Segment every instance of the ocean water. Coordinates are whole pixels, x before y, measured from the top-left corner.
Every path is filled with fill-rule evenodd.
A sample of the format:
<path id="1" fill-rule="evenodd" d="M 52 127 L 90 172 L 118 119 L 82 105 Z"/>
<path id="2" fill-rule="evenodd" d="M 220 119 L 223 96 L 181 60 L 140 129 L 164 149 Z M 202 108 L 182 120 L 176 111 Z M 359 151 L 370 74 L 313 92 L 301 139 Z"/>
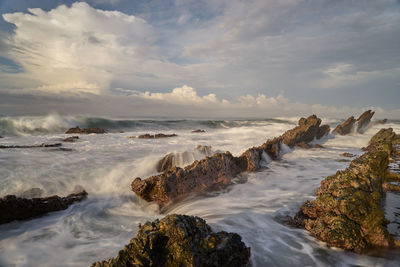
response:
<path id="1" fill-rule="evenodd" d="M 210 192 L 195 196 L 160 212 L 157 206 L 141 200 L 130 190 L 130 183 L 137 177 L 145 178 L 157 173 L 156 168 L 157 161 L 169 152 L 182 153 L 187 151 L 192 157 L 183 157 L 179 165 L 183 166 L 202 156 L 193 151 L 197 145 L 212 146 L 212 151 L 228 151 L 237 156 L 250 147 L 259 145 L 295 126 L 298 118 L 282 118 L 258 120 L 166 120 L 160 119 L 128 120 L 52 115 L 41 117 L 0 117 L 0 145 L 26 145 L 46 143 L 56 143 L 70 135 L 62 134 L 70 127 L 102 127 L 110 133 L 101 135 L 81 135 L 75 143 L 62 143 L 68 151 L 56 148 L 0 149 L 0 196 L 11 194 L 19 195 L 30 188 L 39 187 L 45 191 L 44 195 L 66 195 L 72 192 L 77 185 L 81 186 L 89 193 L 88 200 L 70 206 L 67 210 L 51 213 L 45 216 L 26 221 L 16 221 L 0 226 L 0 266 L 88 266 L 93 262 L 114 257 L 136 234 L 138 224 L 174 213 L 201 216 L 216 231 L 224 230 L 239 233 L 247 246 L 251 247 L 251 259 L 253 266 L 399 266 L 400 251 L 382 251 L 376 255 L 360 255 L 329 247 L 314 238 L 306 231 L 285 226 L 279 219 L 286 215 L 293 216 L 305 200 L 313 199 L 322 179 L 349 165 L 341 155 L 345 152 L 362 155 L 361 149 L 380 128 L 391 127 L 400 134 L 400 121 L 390 121 L 386 124 L 373 126 L 364 134 L 353 134 L 346 136 L 329 135 L 315 142 L 323 145 L 326 149 L 286 149 L 278 161 L 264 160 L 265 168 L 257 172 L 241 174 L 236 183 L 222 191 Z M 399 237 L 400 196 L 396 194 L 389 194 L 384 202 L 387 219 L 392 220 L 388 230 Z M 142 133 L 177 133 L 177 137 L 151 140 L 128 138 Z M 332 129 L 340 120 L 323 119 L 323 123 L 329 123 Z M 197 129 L 203 129 L 207 133 L 190 133 Z"/>

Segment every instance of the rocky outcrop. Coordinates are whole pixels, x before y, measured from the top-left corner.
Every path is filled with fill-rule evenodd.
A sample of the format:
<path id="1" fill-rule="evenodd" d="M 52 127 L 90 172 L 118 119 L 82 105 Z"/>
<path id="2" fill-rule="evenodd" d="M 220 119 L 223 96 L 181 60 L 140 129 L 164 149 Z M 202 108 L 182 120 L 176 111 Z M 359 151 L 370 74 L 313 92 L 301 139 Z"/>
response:
<path id="1" fill-rule="evenodd" d="M 79 139 L 79 136 L 72 136 L 68 137 L 64 139 L 61 140 L 64 142 L 74 142 Z"/>
<path id="2" fill-rule="evenodd" d="M 228 267 L 233 266 L 242 267 L 249 266 L 250 250 L 241 240 L 241 237 L 235 233 L 220 232 L 214 233 L 204 220 L 198 217 L 182 215 L 168 215 L 162 219 L 151 222 L 146 222 L 143 226 L 139 225 L 139 229 L 135 238 L 131 239 L 129 244 L 122 249 L 115 258 L 112 258 L 107 261 L 97 262 L 91 265 L 94 267 L 151 266 L 164 266 L 168 267 L 177 266 L 207 267 L 218 266 Z"/>
<path id="3" fill-rule="evenodd" d="M 75 126 L 77 127 L 71 128 L 64 133 L 67 134 L 93 134 L 91 133 L 99 134 L 103 134 L 107 132 L 103 129 L 97 128 L 80 128 L 79 126 Z"/>
<path id="4" fill-rule="evenodd" d="M 166 134 L 160 133 L 153 135 L 152 135 L 148 133 L 146 134 L 140 135 L 136 138 L 145 139 L 157 139 L 162 138 L 175 137 L 178 135 L 174 134 Z"/>
<path id="5" fill-rule="evenodd" d="M 204 133 L 207 131 L 200 129 L 196 129 L 198 130 L 193 130 L 192 133 Z"/>
<path id="6" fill-rule="evenodd" d="M 15 148 L 42 148 L 57 147 L 61 147 L 62 145 L 61 143 L 49 144 L 48 144 L 42 143 L 44 144 L 34 145 L 0 145 L 0 149 Z"/>
<path id="7" fill-rule="evenodd" d="M 332 132 L 332 133 L 341 135 L 345 135 L 351 133 L 356 121 L 354 117 L 352 116 L 351 115 L 344 123 L 337 125 L 337 126 Z"/>
<path id="8" fill-rule="evenodd" d="M 364 133 L 368 128 L 370 124 L 372 118 L 375 112 L 370 111 L 372 110 L 367 110 L 369 111 L 366 111 L 362 114 L 360 116 L 357 120 L 357 127 L 356 129 L 358 133 Z"/>
<path id="9" fill-rule="evenodd" d="M 301 211 L 294 217 L 293 224 L 304 227 L 318 239 L 323 241 L 332 246 L 354 251 L 359 253 L 367 249 L 377 247 L 389 247 L 400 244 L 389 233 L 386 227 L 388 222 L 385 218 L 381 205 L 381 200 L 384 195 L 384 190 L 383 186 L 390 177 L 395 177 L 388 170 L 389 159 L 396 151 L 396 145 L 400 143 L 400 136 L 396 135 L 391 128 L 380 130 L 371 140 L 365 154 L 353 160 L 348 168 L 324 179 L 317 191 L 317 198 L 313 201 L 308 201 L 301 207 Z"/>
<path id="10" fill-rule="evenodd" d="M 212 154 L 212 151 L 211 146 L 203 146 L 199 145 L 193 150 L 195 151 L 187 151 L 180 153 L 170 153 L 165 156 L 157 163 L 156 168 L 158 172 L 162 172 L 172 168 L 173 167 L 178 166 L 183 164 L 181 163 L 187 163 L 185 164 L 192 162 L 197 158 L 201 159 Z"/>
<path id="11" fill-rule="evenodd" d="M 71 194 L 65 197 L 53 196 L 42 198 L 24 198 L 18 197 L 14 195 L 8 195 L 0 199 L 0 224 L 8 223 L 15 220 L 24 220 L 43 215 L 49 212 L 63 210 L 67 209 L 69 205 L 73 204 L 74 202 L 81 201 L 87 198 L 87 192 L 84 190 L 78 193 Z"/>
<path id="12" fill-rule="evenodd" d="M 372 116 L 373 116 L 375 112 L 368 110 L 361 114 L 357 120 L 352 116 L 347 119 L 344 123 L 337 125 L 337 126 L 332 132 L 332 133 L 342 135 L 346 135 L 350 133 L 355 129 L 355 131 L 362 134 L 363 133 L 367 130 L 370 125 Z"/>
<path id="13" fill-rule="evenodd" d="M 304 142 L 307 143 L 329 132 L 329 127 L 325 126 L 320 126 L 321 120 L 314 115 L 307 118 L 301 118 L 298 126 L 284 133 L 282 136 L 269 140 L 261 146 L 251 148 L 246 151 L 239 157 L 235 157 L 229 152 L 221 153 L 217 153 L 212 156 L 193 163 L 183 168 L 175 167 L 169 169 L 163 173 L 146 179 L 136 178 L 131 185 L 134 192 L 140 197 L 146 201 L 158 203 L 161 207 L 177 201 L 188 196 L 189 194 L 210 189 L 225 187 L 233 182 L 231 181 L 240 173 L 246 171 L 254 171 L 261 168 L 260 164 L 267 157 L 274 159 L 278 159 L 282 144 L 293 148 L 297 144 Z"/>

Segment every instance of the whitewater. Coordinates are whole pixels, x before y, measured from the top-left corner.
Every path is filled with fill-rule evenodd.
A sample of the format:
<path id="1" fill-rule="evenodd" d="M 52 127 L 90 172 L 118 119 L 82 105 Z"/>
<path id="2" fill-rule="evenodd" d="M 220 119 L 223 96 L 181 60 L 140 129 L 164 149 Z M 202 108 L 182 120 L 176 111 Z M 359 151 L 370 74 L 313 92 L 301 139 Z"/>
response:
<path id="1" fill-rule="evenodd" d="M 324 149 L 286 149 L 278 161 L 265 160 L 263 170 L 251 173 L 242 173 L 232 185 L 221 191 L 206 192 L 187 199 L 160 212 L 157 205 L 140 200 L 131 190 L 130 184 L 137 177 L 145 178 L 155 174 L 157 162 L 168 153 L 186 153 L 187 157 L 182 157 L 178 165 L 182 167 L 203 156 L 194 150 L 198 145 L 211 146 L 212 151 L 229 151 L 236 157 L 250 147 L 260 145 L 270 138 L 278 136 L 297 125 L 298 118 L 236 119 L 227 120 L 171 119 L 156 118 L 144 119 L 116 119 L 76 116 L 62 116 L 53 114 L 40 117 L 0 117 L 0 145 L 25 145 L 58 143 L 69 135 L 63 134 L 69 127 L 98 127 L 107 130 L 107 134 L 80 135 L 75 143 L 63 143 L 62 148 L 0 149 L 0 197 L 11 194 L 19 195 L 30 188 L 41 188 L 46 196 L 54 195 L 65 196 L 74 191 L 75 186 L 83 187 L 89 195 L 87 200 L 74 204 L 64 211 L 53 212 L 41 217 L 25 221 L 16 221 L 0 226 L 0 266 L 89 266 L 93 262 L 114 257 L 136 234 L 138 224 L 175 213 L 200 216 L 216 231 L 236 232 L 241 235 L 245 244 L 251 248 L 251 261 L 254 266 L 399 266 L 400 254 L 398 250 L 382 251 L 374 255 L 361 255 L 330 247 L 317 240 L 304 230 L 291 228 L 283 224 L 283 218 L 294 215 L 305 201 L 315 199 L 315 190 L 324 178 L 346 168 L 351 160 L 340 155 L 347 152 L 357 155 L 363 154 L 362 149 L 379 129 L 391 127 L 396 133 L 400 133 L 400 120 L 390 120 L 384 125 L 374 125 L 363 134 L 354 133 L 346 136 L 335 136 L 331 134 L 313 143 L 324 145 Z M 384 205 L 386 218 L 391 221 L 387 229 L 400 239 L 400 195 L 388 192 Z M 127 138 L 146 133 L 176 133 L 177 137 L 158 139 Z M 334 127 L 342 120 L 325 118 L 322 122 Z M 191 133 L 200 128 L 206 133 Z M 400 166 L 391 166 L 397 170 Z"/>

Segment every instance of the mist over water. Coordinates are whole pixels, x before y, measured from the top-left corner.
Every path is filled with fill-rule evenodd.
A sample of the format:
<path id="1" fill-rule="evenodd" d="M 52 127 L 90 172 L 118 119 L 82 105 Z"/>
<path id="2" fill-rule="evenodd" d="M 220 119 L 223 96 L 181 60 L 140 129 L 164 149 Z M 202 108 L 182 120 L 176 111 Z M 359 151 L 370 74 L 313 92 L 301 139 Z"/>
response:
<path id="1" fill-rule="evenodd" d="M 304 201 L 315 198 L 314 191 L 325 177 L 347 167 L 349 162 L 343 162 L 342 153 L 347 152 L 362 155 L 361 147 L 366 146 L 371 136 L 381 128 L 391 127 L 400 134 L 400 123 L 395 121 L 372 127 L 364 135 L 335 136 L 329 135 L 315 142 L 324 145 L 326 149 L 287 149 L 278 161 L 263 160 L 266 168 L 258 172 L 241 174 L 237 183 L 222 191 L 202 193 L 170 207 L 161 214 L 156 205 L 147 203 L 137 197 L 130 189 L 130 183 L 137 177 L 145 178 L 156 173 L 156 164 L 164 155 L 173 152 L 178 154 L 193 151 L 199 145 L 211 146 L 213 151 L 228 151 L 237 156 L 250 147 L 259 145 L 295 126 L 297 119 L 289 118 L 254 120 L 117 120 L 111 119 L 50 115 L 45 117 L 0 117 L 0 144 L 16 145 L 27 144 L 56 143 L 67 136 L 63 132 L 72 126 L 105 128 L 110 134 L 96 135 L 81 135 L 75 143 L 63 143 L 63 147 L 72 151 L 63 151 L 56 148 L 16 149 L 1 149 L 0 154 L 0 196 L 11 194 L 19 195 L 28 188 L 39 187 L 45 191 L 44 195 L 56 194 L 64 196 L 72 192 L 76 185 L 82 186 L 90 194 L 87 200 L 73 205 L 66 210 L 52 213 L 29 221 L 18 221 L 0 226 L 0 266 L 88 266 L 93 262 L 114 257 L 137 233 L 137 224 L 173 213 L 195 215 L 203 218 L 217 231 L 222 230 L 240 233 L 247 246 L 251 247 L 253 266 L 397 266 L 400 261 L 400 253 L 386 252 L 379 256 L 363 256 L 337 249 L 333 249 L 316 240 L 305 231 L 287 227 L 278 219 L 287 215 L 293 216 Z M 172 138 L 146 140 L 126 137 L 159 132 L 179 135 Z M 324 120 L 332 126 L 336 125 L 337 120 Z M 190 133 L 197 129 L 203 129 L 207 133 Z M 191 159 L 182 160 L 182 165 Z M 190 154 L 197 159 L 199 155 Z"/>

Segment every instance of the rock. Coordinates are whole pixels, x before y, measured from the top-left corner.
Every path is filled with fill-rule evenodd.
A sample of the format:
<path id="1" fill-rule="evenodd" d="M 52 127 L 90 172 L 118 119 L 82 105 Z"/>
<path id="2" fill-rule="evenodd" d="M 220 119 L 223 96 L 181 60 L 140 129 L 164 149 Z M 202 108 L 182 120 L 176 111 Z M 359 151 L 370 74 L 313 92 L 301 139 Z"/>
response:
<path id="1" fill-rule="evenodd" d="M 368 249 L 379 247 L 390 247 L 398 245 L 386 228 L 388 222 L 385 218 L 381 205 L 381 201 L 384 195 L 383 183 L 390 177 L 395 177 L 388 170 L 389 159 L 396 151 L 396 145 L 400 143 L 400 138 L 390 129 L 381 129 L 371 140 L 366 153 L 352 161 L 348 168 L 324 179 L 316 193 L 317 197 L 314 201 L 307 201 L 295 217 L 296 224 L 303 225 L 316 238 L 325 242 L 330 246 L 338 247 L 360 253 Z"/>
<path id="2" fill-rule="evenodd" d="M 211 146 L 199 146 L 201 145 L 197 146 L 195 150 L 191 152 L 187 151 L 180 153 L 170 153 L 165 156 L 157 163 L 156 168 L 157 172 L 162 172 L 172 168 L 173 167 L 182 165 L 186 163 L 187 164 L 194 161 L 194 160 L 203 158 L 212 154 Z"/>
<path id="3" fill-rule="evenodd" d="M 319 144 L 315 144 L 314 148 L 315 147 L 316 148 L 325 149 L 325 147 Z"/>
<path id="4" fill-rule="evenodd" d="M 41 188 L 31 188 L 31 189 L 24 191 L 21 195 L 22 198 L 38 198 L 42 196 L 44 192 Z"/>
<path id="5" fill-rule="evenodd" d="M 53 196 L 42 198 L 21 198 L 14 195 L 8 195 L 0 199 L 0 224 L 8 223 L 15 220 L 24 220 L 43 215 L 49 212 L 63 210 L 67 209 L 69 205 L 77 201 L 81 201 L 87 198 L 87 191 L 82 191 L 82 192 L 71 194 L 66 197 Z M 34 189 L 35 193 L 39 192 L 35 189 Z"/>
<path id="6" fill-rule="evenodd" d="M 219 266 L 228 267 L 233 266 L 242 267 L 249 266 L 250 250 L 241 240 L 241 237 L 235 233 L 220 232 L 214 233 L 204 220 L 198 217 L 174 214 L 152 222 L 147 222 L 139 228 L 137 235 L 120 251 L 116 257 L 105 261 L 93 263 L 92 267 L 153 266 L 182 266 L 205 267 Z"/>
<path id="7" fill-rule="evenodd" d="M 345 135 L 351 133 L 356 121 L 354 117 L 352 116 L 351 115 L 344 123 L 337 125 L 337 126 L 333 131 L 332 133 L 341 135 Z"/>
<path id="8" fill-rule="evenodd" d="M 154 139 L 165 138 L 178 136 L 175 134 L 166 134 L 160 133 L 153 135 L 147 133 L 147 134 L 140 135 L 136 138 L 145 139 Z"/>
<path id="9" fill-rule="evenodd" d="M 357 120 L 357 127 L 356 129 L 358 133 L 364 133 L 368 128 L 370 124 L 372 118 L 375 112 L 370 111 L 372 110 L 367 110 L 369 111 L 366 111 L 362 114 L 360 116 Z"/>
<path id="10" fill-rule="evenodd" d="M 346 152 L 342 154 L 340 154 L 344 157 L 351 157 L 349 158 L 354 157 L 357 155 L 350 153 Z"/>
<path id="11" fill-rule="evenodd" d="M 77 127 L 71 128 L 64 133 L 67 134 L 91 134 L 93 133 L 98 134 L 102 134 L 106 133 L 106 131 L 102 129 L 98 128 L 80 128 L 79 126 L 75 126 Z"/>
<path id="12" fill-rule="evenodd" d="M 314 115 L 307 118 L 301 118 L 297 127 L 284 133 L 282 136 L 269 140 L 261 146 L 248 149 L 241 156 L 237 157 L 232 156 L 230 152 L 221 153 L 217 153 L 212 156 L 193 163 L 184 168 L 172 167 L 163 173 L 146 179 L 136 178 L 132 183 L 132 190 L 140 197 L 149 202 L 153 201 L 157 203 L 162 207 L 185 198 L 190 194 L 206 190 L 225 187 L 232 183 L 233 178 L 243 171 L 254 171 L 260 168 L 260 163 L 266 155 L 273 159 L 278 159 L 282 144 L 292 147 L 302 142 L 307 143 L 324 134 L 329 133 L 329 127 L 323 126 L 320 127 L 321 120 Z M 173 156 L 168 154 L 161 165 L 172 166 Z"/>
<path id="13" fill-rule="evenodd" d="M 3 138 L 3 136 L 0 136 L 0 138 Z"/>
<path id="14" fill-rule="evenodd" d="M 204 133 L 207 131 L 200 129 L 196 129 L 198 130 L 193 130 L 192 133 Z"/>
<path id="15" fill-rule="evenodd" d="M 131 184 L 133 191 L 140 197 L 149 202 L 157 202 L 161 207 L 184 198 L 193 193 L 202 191 L 206 189 L 226 187 L 236 175 L 245 170 L 244 162 L 240 158 L 234 157 L 228 152 L 223 153 L 218 153 L 189 165 L 184 168 L 174 167 L 158 175 L 150 177 L 144 180 L 137 178 Z"/>
<path id="16" fill-rule="evenodd" d="M 0 149 L 15 148 L 41 148 L 46 147 L 44 148 L 53 147 L 59 147 L 63 145 L 60 143 L 51 144 L 47 144 L 43 143 L 44 144 L 36 145 L 9 145 L 11 146 L 5 145 L 0 145 Z"/>
<path id="17" fill-rule="evenodd" d="M 72 136 L 68 137 L 62 140 L 64 142 L 75 142 L 78 138 L 79 140 L 79 136 Z"/>
<path id="18" fill-rule="evenodd" d="M 386 124 L 388 119 L 384 119 L 382 120 L 381 120 L 373 122 L 375 125 L 384 124 Z"/>

